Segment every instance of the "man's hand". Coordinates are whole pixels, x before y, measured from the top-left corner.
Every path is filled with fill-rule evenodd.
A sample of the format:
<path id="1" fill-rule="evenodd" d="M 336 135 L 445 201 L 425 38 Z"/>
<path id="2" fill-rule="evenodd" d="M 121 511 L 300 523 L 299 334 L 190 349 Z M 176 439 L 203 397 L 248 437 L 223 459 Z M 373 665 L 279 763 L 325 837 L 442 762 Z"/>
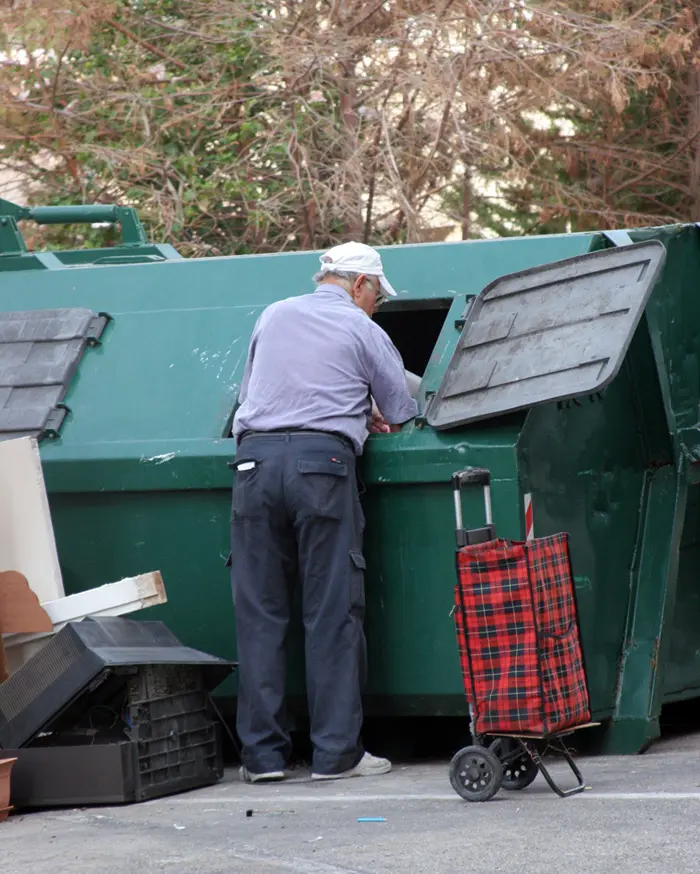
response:
<path id="1" fill-rule="evenodd" d="M 385 420 L 377 408 L 373 404 L 372 413 L 372 417 L 369 429 L 369 434 L 386 433 L 390 433 L 392 429 L 390 425 Z"/>

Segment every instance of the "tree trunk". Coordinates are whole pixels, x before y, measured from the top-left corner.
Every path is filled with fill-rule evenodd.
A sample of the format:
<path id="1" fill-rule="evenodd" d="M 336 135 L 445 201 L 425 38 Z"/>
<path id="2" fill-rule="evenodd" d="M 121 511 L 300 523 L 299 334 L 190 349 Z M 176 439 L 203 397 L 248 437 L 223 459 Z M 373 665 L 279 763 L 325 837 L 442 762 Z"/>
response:
<path id="1" fill-rule="evenodd" d="M 345 161 L 345 180 L 343 188 L 343 202 L 341 209 L 343 220 L 343 236 L 345 240 L 362 241 L 364 234 L 362 202 L 364 176 L 359 141 L 359 117 L 357 111 L 357 87 L 356 68 L 357 62 L 352 49 L 348 48 L 349 55 L 340 62 L 340 75 L 338 80 L 340 136 L 343 138 L 342 151 Z M 339 0 L 336 9 L 339 34 L 346 34 L 353 16 L 354 0 Z"/>
<path id="2" fill-rule="evenodd" d="M 692 69 L 689 76 L 689 95 L 690 109 L 689 116 L 690 124 L 688 133 L 694 137 L 691 145 L 690 172 L 689 185 L 692 199 L 691 214 L 688 218 L 694 222 L 700 221 L 700 71 Z"/>
<path id="3" fill-rule="evenodd" d="M 462 240 L 468 240 L 470 237 L 470 217 L 472 197 L 471 182 L 470 172 L 465 163 L 462 187 L 462 205 L 461 226 Z"/>

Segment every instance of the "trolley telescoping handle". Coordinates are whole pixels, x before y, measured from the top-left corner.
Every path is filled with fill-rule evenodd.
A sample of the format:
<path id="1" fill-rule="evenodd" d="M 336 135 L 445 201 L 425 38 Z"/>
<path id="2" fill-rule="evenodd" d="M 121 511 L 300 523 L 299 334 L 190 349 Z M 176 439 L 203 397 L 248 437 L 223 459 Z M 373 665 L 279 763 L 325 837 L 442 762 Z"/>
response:
<path id="1" fill-rule="evenodd" d="M 457 546 L 460 548 L 466 546 L 484 542 L 495 538 L 495 529 L 492 518 L 491 493 L 490 487 L 491 479 L 490 470 L 482 468 L 469 468 L 452 474 L 452 481 L 455 515 Z M 461 493 L 463 486 L 479 485 L 483 486 L 485 516 L 485 527 L 477 529 L 465 530 L 463 521 Z"/>

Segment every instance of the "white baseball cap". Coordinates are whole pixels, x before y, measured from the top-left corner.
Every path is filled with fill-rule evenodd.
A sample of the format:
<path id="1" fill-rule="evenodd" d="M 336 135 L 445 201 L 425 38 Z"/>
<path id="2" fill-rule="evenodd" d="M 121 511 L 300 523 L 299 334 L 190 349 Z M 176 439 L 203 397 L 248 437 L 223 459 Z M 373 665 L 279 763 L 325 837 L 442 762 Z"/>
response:
<path id="1" fill-rule="evenodd" d="M 348 242 L 331 248 L 320 257 L 322 274 L 338 270 L 378 277 L 383 293 L 389 296 L 396 296 L 396 292 L 384 275 L 381 257 L 377 251 L 368 245 L 357 242 Z"/>

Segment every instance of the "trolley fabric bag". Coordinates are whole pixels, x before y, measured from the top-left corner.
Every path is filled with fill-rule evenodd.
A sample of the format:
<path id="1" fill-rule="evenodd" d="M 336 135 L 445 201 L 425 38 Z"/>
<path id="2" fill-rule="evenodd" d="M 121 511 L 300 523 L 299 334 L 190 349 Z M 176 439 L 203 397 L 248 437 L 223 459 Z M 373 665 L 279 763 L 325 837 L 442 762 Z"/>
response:
<path id="1" fill-rule="evenodd" d="M 495 539 L 463 547 L 457 551 L 457 584 L 455 588 L 455 622 L 465 694 L 473 707 L 473 734 L 527 734 L 544 736 L 590 722 L 590 705 L 580 640 L 576 601 L 567 534 L 561 533 L 524 542 Z"/>

